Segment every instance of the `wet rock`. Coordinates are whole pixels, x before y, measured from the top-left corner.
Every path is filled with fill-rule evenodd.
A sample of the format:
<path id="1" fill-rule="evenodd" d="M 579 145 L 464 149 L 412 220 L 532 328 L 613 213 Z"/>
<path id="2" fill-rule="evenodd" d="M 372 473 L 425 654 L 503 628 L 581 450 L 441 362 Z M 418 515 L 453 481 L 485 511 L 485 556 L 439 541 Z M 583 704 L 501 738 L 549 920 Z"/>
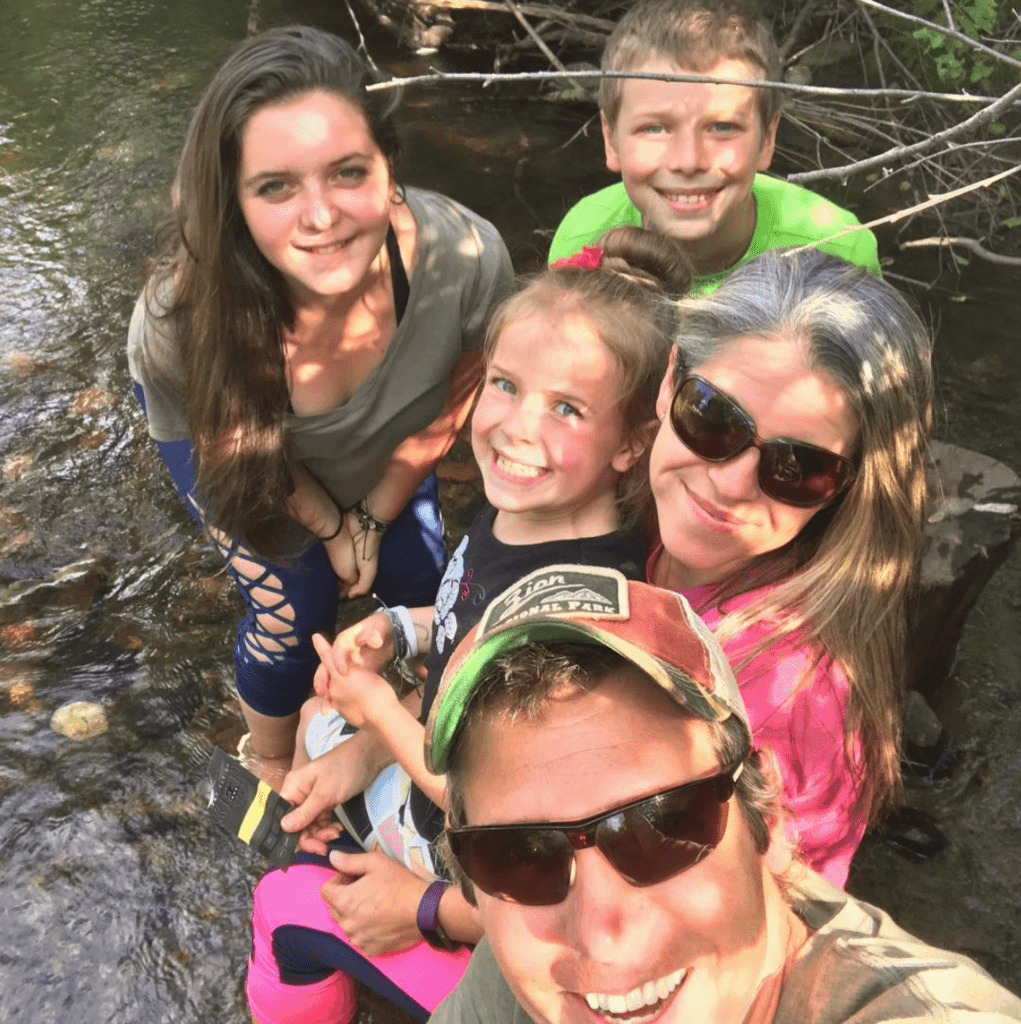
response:
<path id="1" fill-rule="evenodd" d="M 15 482 L 21 479 L 27 471 L 31 469 L 33 465 L 33 456 L 29 453 L 22 453 L 6 460 L 0 470 L 0 474 L 5 479 L 11 482 Z"/>
<path id="2" fill-rule="evenodd" d="M 108 431 L 97 429 L 92 429 L 84 432 L 79 439 L 79 446 L 85 449 L 98 449 L 104 444 L 109 435 Z"/>
<path id="3" fill-rule="evenodd" d="M 937 743 L 943 728 L 942 723 L 919 692 L 914 691 L 909 694 L 906 704 L 904 719 L 904 736 L 906 740 L 921 747 L 930 747 Z"/>
<path id="4" fill-rule="evenodd" d="M 0 713 L 15 711 L 34 713 L 43 709 L 43 703 L 36 695 L 36 687 L 39 677 L 38 667 L 32 664 L 7 662 L 0 667 Z"/>
<path id="5" fill-rule="evenodd" d="M 911 636 L 910 684 L 924 694 L 931 694 L 945 681 L 951 669 L 965 619 L 994 572 L 1005 561 L 1021 533 L 1021 481 L 1009 467 L 987 456 L 945 443 L 933 442 L 928 519 L 925 530 L 921 575 L 921 591 Z"/>
<path id="6" fill-rule="evenodd" d="M 0 623 L 23 622 L 38 614 L 42 614 L 55 606 L 84 612 L 92 607 L 99 589 L 108 579 L 111 571 L 110 560 L 104 555 L 96 554 L 90 557 L 62 568 L 42 580 L 18 581 L 0 590 Z"/>
<path id="7" fill-rule="evenodd" d="M 100 705 L 86 701 L 76 701 L 58 708 L 53 714 L 50 722 L 51 728 L 69 738 L 77 740 L 91 739 L 107 731 L 108 725 L 106 713 Z"/>
<path id="8" fill-rule="evenodd" d="M 72 405 L 73 412 L 78 415 L 86 415 L 101 412 L 117 404 L 118 400 L 117 396 L 96 386 L 92 386 L 79 392 Z"/>

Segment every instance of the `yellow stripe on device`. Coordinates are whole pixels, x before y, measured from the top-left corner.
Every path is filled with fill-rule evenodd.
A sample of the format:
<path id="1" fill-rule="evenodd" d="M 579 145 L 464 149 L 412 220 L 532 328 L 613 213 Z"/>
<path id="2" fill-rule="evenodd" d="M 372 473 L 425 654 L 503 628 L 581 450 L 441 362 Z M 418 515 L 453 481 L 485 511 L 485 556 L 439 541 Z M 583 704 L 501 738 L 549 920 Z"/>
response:
<path id="1" fill-rule="evenodd" d="M 264 814 L 271 789 L 264 781 L 260 781 L 255 795 L 250 804 L 238 831 L 238 837 L 247 844 L 251 842 L 253 834 L 261 821 Z"/>

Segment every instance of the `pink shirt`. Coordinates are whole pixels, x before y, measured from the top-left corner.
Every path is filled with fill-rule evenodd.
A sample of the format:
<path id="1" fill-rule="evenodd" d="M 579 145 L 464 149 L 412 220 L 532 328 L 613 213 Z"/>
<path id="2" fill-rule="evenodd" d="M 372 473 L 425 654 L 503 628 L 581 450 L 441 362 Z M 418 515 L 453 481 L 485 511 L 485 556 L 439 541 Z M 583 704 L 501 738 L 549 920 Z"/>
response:
<path id="1" fill-rule="evenodd" d="M 770 620 L 756 622 L 722 645 L 733 668 L 746 705 L 756 745 L 772 749 L 778 760 L 784 783 L 784 801 L 800 842 L 800 853 L 808 864 L 835 885 L 844 888 L 853 855 L 865 831 L 866 814 L 854 805 L 858 787 L 846 761 L 844 738 L 845 708 L 849 685 L 843 670 L 805 630 L 797 631 L 765 649 L 742 667 L 744 656 L 771 633 Z M 773 589 L 767 586 L 726 601 L 727 612 L 737 612 Z M 714 588 L 707 586 L 679 591 L 697 611 L 709 598 Z M 723 617 L 715 607 L 699 614 L 713 631 Z M 653 580 L 652 570 L 663 548 L 659 547 L 649 557 L 647 578 Z M 860 760 L 857 742 L 854 759 Z"/>

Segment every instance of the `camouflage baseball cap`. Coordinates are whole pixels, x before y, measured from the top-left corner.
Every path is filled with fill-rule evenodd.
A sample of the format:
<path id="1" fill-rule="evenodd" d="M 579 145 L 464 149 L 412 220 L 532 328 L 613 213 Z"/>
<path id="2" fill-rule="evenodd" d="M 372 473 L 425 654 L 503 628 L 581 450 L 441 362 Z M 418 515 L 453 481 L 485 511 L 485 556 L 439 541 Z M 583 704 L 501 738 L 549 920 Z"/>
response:
<path id="1" fill-rule="evenodd" d="M 729 664 L 714 636 L 681 595 L 627 578 L 617 570 L 597 566 L 555 565 L 532 571 L 493 600 L 480 621 L 455 648 L 443 674 L 426 726 L 425 762 L 438 774 L 446 771 L 455 737 L 474 691 L 492 663 L 524 644 L 566 641 L 595 643 L 611 648 L 638 667 L 695 717 L 719 722 L 734 714 L 750 729 L 747 712 Z"/>

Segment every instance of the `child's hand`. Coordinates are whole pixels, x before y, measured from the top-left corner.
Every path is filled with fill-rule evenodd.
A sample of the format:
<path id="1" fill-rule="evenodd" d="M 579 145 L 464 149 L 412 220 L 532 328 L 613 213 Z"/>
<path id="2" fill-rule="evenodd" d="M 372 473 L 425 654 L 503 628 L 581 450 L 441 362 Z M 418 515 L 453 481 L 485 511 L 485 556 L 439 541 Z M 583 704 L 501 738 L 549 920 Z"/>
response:
<path id="1" fill-rule="evenodd" d="M 381 612 L 376 612 L 343 631 L 336 637 L 330 649 L 330 658 L 325 657 L 318 644 L 316 648 L 323 663 L 332 674 L 345 674 L 353 665 L 379 674 L 395 655 L 393 628 L 389 618 Z"/>
<path id="2" fill-rule="evenodd" d="M 385 704 L 396 702 L 397 698 L 391 685 L 376 672 L 361 667 L 354 657 L 346 660 L 346 670 L 341 671 L 329 643 L 319 634 L 313 634 L 313 644 L 323 663 L 314 676 L 317 694 L 323 686 L 321 697 L 323 704 L 334 709 L 351 725 L 359 729 L 371 724 L 375 711 Z"/>

